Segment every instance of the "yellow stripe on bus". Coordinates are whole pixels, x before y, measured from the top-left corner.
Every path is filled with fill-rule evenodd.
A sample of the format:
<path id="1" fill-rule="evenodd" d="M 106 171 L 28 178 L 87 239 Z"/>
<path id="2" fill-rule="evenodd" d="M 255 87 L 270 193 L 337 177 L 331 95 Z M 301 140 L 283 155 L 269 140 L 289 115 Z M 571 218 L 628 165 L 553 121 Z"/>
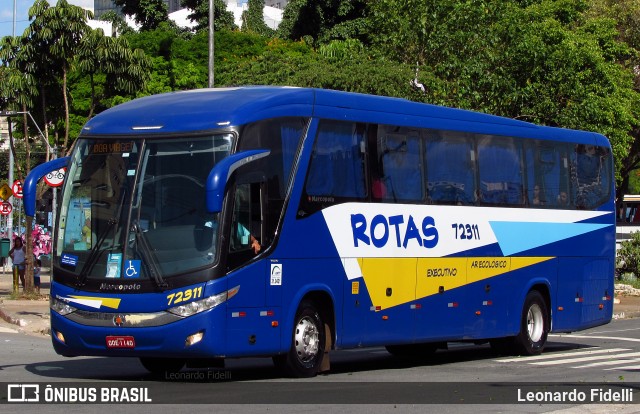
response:
<path id="1" fill-rule="evenodd" d="M 447 291 L 472 283 L 486 279 L 553 259 L 553 257 L 479 257 L 475 258 L 359 258 L 358 260 L 366 286 L 373 304 L 377 308 L 381 310 L 396 306 L 429 296 L 437 294 L 441 288 Z"/>
<path id="2" fill-rule="evenodd" d="M 102 306 L 114 309 L 118 309 L 121 299 L 119 298 L 113 298 L 95 297 L 85 296 L 71 295 L 70 297 L 81 301 L 85 300 L 86 301 L 93 301 L 100 302 Z"/>

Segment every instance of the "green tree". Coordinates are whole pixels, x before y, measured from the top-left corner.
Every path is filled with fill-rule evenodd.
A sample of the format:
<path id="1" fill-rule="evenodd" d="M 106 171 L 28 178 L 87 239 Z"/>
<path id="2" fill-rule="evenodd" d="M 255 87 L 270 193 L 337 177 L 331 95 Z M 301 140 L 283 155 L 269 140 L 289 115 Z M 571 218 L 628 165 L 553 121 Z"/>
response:
<path id="1" fill-rule="evenodd" d="M 33 104 L 33 100 L 37 94 L 37 88 L 35 84 L 34 69 L 26 48 L 26 39 L 21 37 L 4 37 L 0 44 L 0 59 L 3 64 L 1 73 L 0 93 L 3 97 L 4 108 L 22 111 L 22 117 L 24 153 L 24 158 L 19 157 L 16 149 L 17 143 L 15 142 L 11 117 L 7 118 L 9 134 L 9 146 L 16 161 L 25 160 L 25 169 L 21 169 L 22 162 L 16 162 L 17 178 L 23 180 L 30 169 L 30 152 L 28 127 L 26 111 Z M 27 231 L 27 263 L 27 269 L 25 273 L 24 288 L 25 294 L 33 293 L 34 289 L 33 268 L 31 234 Z M 27 218 L 27 229 L 31 224 L 30 218 Z"/>
<path id="2" fill-rule="evenodd" d="M 635 277 L 640 277 L 640 232 L 636 232 L 631 233 L 631 239 L 622 242 L 621 246 L 616 255 L 616 269 L 619 276 L 625 273 L 632 273 Z"/>
<path id="3" fill-rule="evenodd" d="M 588 18 L 588 2 L 579 0 L 554 0 L 487 2 L 480 0 L 381 0 L 370 3 L 371 27 L 377 28 L 368 39 L 380 53 L 405 63 L 419 62 L 421 72 L 430 71 L 447 84 L 446 101 L 451 105 L 554 126 L 593 130 L 607 135 L 611 141 L 618 169 L 630 143 L 630 132 L 638 122 L 638 94 L 634 91 L 631 72 L 620 63 L 634 54 L 628 45 L 618 40 L 613 20 Z"/>
<path id="4" fill-rule="evenodd" d="M 633 51 L 632 55 L 618 62 L 633 73 L 635 91 L 640 91 L 640 3 L 634 0 L 592 0 L 589 15 L 598 18 L 608 18 L 615 22 L 618 39 L 628 45 Z M 628 150 L 620 160 L 619 174 L 621 178 L 617 190 L 618 200 L 622 200 L 623 194 L 640 192 L 640 187 L 637 172 L 640 167 L 640 126 L 636 125 L 630 132 L 632 142 Z"/>
<path id="5" fill-rule="evenodd" d="M 331 47 L 322 48 L 322 53 L 317 53 L 304 42 L 292 42 L 271 40 L 264 52 L 254 58 L 232 63 L 229 67 L 225 67 L 219 78 L 223 84 L 233 85 L 265 84 L 323 88 L 381 95 L 403 97 L 409 99 L 418 100 L 422 97 L 410 86 L 409 80 L 413 78 L 414 65 L 408 65 L 370 56 L 354 41 L 345 42 L 346 46 L 333 43 Z M 429 73 L 425 73 L 424 81 L 431 91 L 439 91 L 443 89 L 442 83 Z"/>
<path id="6" fill-rule="evenodd" d="M 134 32 L 134 29 L 129 26 L 124 18 L 119 14 L 112 10 L 110 10 L 100 16 L 99 20 L 104 21 L 110 22 L 112 25 L 112 31 L 119 36 L 132 33 Z"/>
<path id="7" fill-rule="evenodd" d="M 639 94 L 634 90 L 632 71 L 619 63 L 631 57 L 634 52 L 627 44 L 619 41 L 615 21 L 607 18 L 590 18 L 586 12 L 588 8 L 584 2 L 543 1 L 524 8 L 512 6 L 505 11 L 504 16 L 494 29 L 498 39 L 497 54 L 490 65 L 500 70 L 473 79 L 478 85 L 473 87 L 488 99 L 481 109 L 494 113 L 544 124 L 569 128 L 592 130 L 602 133 L 610 139 L 616 162 L 616 170 L 620 173 L 621 161 L 627 152 L 632 139 L 630 133 L 638 124 Z"/>
<path id="8" fill-rule="evenodd" d="M 181 5 L 189 9 L 192 13 L 188 16 L 191 21 L 196 22 L 196 31 L 207 30 L 208 28 L 209 14 L 209 0 L 182 0 Z M 214 0 L 214 26 L 216 31 L 223 29 L 233 30 L 237 28 L 234 22 L 234 18 L 233 13 L 226 10 L 226 3 L 222 0 Z"/>
<path id="9" fill-rule="evenodd" d="M 88 76 L 90 81 L 91 97 L 87 117 L 91 119 L 96 108 L 101 101 L 110 99 L 117 95 L 128 95 L 135 96 L 136 92 L 144 88 L 145 81 L 148 80 L 151 63 L 141 49 L 131 50 L 126 37 L 106 37 L 100 28 L 87 33 L 82 40 L 76 58 L 76 67 L 80 74 Z M 101 77 L 100 94 L 96 89 L 96 77 L 100 74 L 105 75 Z M 98 107 L 100 111 L 106 107 Z"/>
<path id="10" fill-rule="evenodd" d="M 263 36 L 273 36 L 275 32 L 274 30 L 267 26 L 264 20 L 264 0 L 248 0 L 248 9 L 242 13 L 242 30 L 256 33 Z"/>
<path id="11" fill-rule="evenodd" d="M 62 99 L 64 107 L 64 132 L 63 147 L 65 151 L 69 146 L 69 121 L 70 117 L 67 79 L 71 65 L 78 50 L 83 37 L 90 29 L 86 22 L 92 14 L 78 6 L 71 5 L 65 0 L 59 0 L 55 7 L 50 7 L 45 0 L 37 0 L 28 12 L 32 22 L 25 31 L 25 36 L 29 39 L 29 43 L 34 46 L 34 58 L 39 57 L 43 67 L 51 68 L 59 70 L 61 83 Z"/>
<path id="12" fill-rule="evenodd" d="M 137 24 L 140 25 L 141 30 L 152 30 L 158 27 L 160 24 L 169 20 L 167 6 L 163 0 L 113 0 L 115 5 L 120 6 L 122 11 L 125 15 L 132 16 Z"/>
<path id="13" fill-rule="evenodd" d="M 287 5 L 283 14 L 283 19 L 276 32 L 281 39 L 298 40 L 302 39 L 315 46 L 334 40 L 343 40 L 351 38 L 361 39 L 368 30 L 368 21 L 366 17 L 367 5 L 366 0 L 292 0 Z"/>

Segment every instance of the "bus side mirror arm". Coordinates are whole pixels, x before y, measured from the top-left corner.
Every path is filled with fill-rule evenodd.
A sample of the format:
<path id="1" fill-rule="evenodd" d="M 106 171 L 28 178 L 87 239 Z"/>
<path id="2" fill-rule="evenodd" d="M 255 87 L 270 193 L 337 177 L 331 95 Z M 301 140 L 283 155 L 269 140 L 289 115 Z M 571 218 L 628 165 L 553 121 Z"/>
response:
<path id="1" fill-rule="evenodd" d="M 221 211 L 225 192 L 228 181 L 235 170 L 248 163 L 265 157 L 270 154 L 270 150 L 262 149 L 244 151 L 233 154 L 216 164 L 210 172 L 206 184 L 206 199 L 207 211 L 210 213 L 217 213 Z"/>
<path id="2" fill-rule="evenodd" d="M 37 185 L 40 179 L 47 174 L 67 166 L 70 159 L 70 157 L 64 157 L 55 159 L 46 163 L 41 164 L 32 169 L 26 178 L 23 187 L 23 198 L 25 213 L 26 216 L 31 217 L 35 217 L 36 201 L 36 195 Z"/>

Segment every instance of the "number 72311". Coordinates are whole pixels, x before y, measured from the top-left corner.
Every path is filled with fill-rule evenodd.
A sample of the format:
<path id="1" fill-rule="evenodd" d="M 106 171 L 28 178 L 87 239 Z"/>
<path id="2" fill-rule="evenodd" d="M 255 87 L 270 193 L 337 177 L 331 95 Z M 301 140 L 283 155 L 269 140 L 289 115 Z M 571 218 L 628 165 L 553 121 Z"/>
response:
<path id="1" fill-rule="evenodd" d="M 167 295 L 168 304 L 169 306 L 188 301 L 194 299 L 202 297 L 203 290 L 202 286 L 177 292 Z"/>

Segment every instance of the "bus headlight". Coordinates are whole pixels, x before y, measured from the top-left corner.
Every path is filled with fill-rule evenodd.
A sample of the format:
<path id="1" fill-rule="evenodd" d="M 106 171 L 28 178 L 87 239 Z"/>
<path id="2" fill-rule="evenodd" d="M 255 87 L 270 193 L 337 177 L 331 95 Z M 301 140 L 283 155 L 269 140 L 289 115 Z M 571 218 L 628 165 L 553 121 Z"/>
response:
<path id="1" fill-rule="evenodd" d="M 168 309 L 169 312 L 182 317 L 187 317 L 213 308 L 225 302 L 229 299 L 237 294 L 240 286 L 237 286 L 229 290 L 203 299 L 174 307 Z"/>
<path id="2" fill-rule="evenodd" d="M 67 315 L 76 311 L 78 309 L 61 300 L 51 296 L 50 302 L 50 309 L 58 313 L 63 316 Z"/>

